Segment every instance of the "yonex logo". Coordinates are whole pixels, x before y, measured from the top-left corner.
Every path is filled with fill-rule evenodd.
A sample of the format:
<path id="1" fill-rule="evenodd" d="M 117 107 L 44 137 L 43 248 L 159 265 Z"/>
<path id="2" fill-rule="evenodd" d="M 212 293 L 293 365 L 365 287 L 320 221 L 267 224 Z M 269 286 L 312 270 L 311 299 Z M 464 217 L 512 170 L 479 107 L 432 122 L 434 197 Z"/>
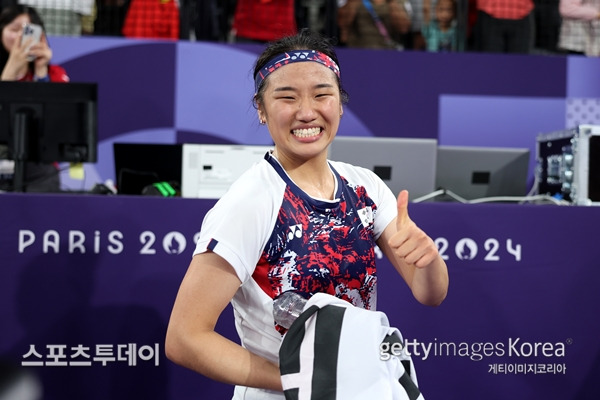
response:
<path id="1" fill-rule="evenodd" d="M 288 234 L 288 240 L 290 240 L 290 241 L 294 239 L 294 237 L 299 238 L 303 237 L 302 236 L 302 225 L 300 224 L 295 224 L 297 225 L 290 226 L 290 230 Z"/>

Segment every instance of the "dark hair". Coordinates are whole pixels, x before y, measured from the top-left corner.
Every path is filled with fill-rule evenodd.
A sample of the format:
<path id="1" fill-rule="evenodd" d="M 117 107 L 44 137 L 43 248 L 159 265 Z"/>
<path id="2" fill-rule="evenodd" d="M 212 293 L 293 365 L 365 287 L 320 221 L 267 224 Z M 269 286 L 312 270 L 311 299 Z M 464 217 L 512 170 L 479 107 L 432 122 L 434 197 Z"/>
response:
<path id="1" fill-rule="evenodd" d="M 270 60 L 277 55 L 294 50 L 315 50 L 324 53 L 332 59 L 339 66 L 338 58 L 330 39 L 308 29 L 304 28 L 294 35 L 285 37 L 273 42 L 269 43 L 265 49 L 255 62 L 253 77 L 256 78 L 257 74 L 265 65 Z M 340 96 L 342 103 L 346 103 L 349 97 L 347 92 L 343 89 L 340 78 L 336 78 L 340 92 Z M 265 82 L 269 79 L 267 77 L 256 93 L 254 99 L 254 104 L 260 103 L 264 92 Z"/>
<path id="2" fill-rule="evenodd" d="M 3 8 L 0 14 L 0 37 L 5 27 L 15 20 L 19 16 L 24 14 L 28 15 L 32 24 L 40 25 L 45 32 L 45 28 L 42 19 L 34 8 L 22 5 L 14 5 Z M 0 46 L 0 72 L 4 67 L 8 60 L 9 54 L 2 44 Z"/>
<path id="3" fill-rule="evenodd" d="M 453 14 L 456 15 L 457 13 L 457 1 L 455 0 L 448 0 L 450 4 Z M 436 9 L 437 7 L 439 2 L 439 0 L 437 4 L 436 2 Z"/>

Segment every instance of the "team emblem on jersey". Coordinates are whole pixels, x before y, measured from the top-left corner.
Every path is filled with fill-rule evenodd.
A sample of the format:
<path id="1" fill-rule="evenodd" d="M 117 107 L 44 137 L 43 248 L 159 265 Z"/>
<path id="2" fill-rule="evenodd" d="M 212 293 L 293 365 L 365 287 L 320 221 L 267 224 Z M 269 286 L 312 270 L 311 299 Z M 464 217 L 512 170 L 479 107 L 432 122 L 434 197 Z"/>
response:
<path id="1" fill-rule="evenodd" d="M 362 224 L 365 228 L 366 228 L 370 227 L 368 226 L 373 223 L 373 212 L 371 207 L 369 206 L 368 206 L 357 211 Z"/>

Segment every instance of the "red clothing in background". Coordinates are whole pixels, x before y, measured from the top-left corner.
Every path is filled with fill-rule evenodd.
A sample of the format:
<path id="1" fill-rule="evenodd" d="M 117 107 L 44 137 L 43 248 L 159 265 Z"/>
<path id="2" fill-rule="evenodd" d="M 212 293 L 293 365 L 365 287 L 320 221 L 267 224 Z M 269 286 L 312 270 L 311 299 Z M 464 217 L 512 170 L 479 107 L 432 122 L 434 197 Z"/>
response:
<path id="1" fill-rule="evenodd" d="M 482 11 L 495 18 L 504 19 L 517 20 L 522 19 L 528 16 L 534 8 L 534 4 L 532 0 L 477 0 L 477 8 Z"/>
<path id="2" fill-rule="evenodd" d="M 50 82 L 63 82 L 61 83 L 69 82 L 69 77 L 63 67 L 56 65 L 48 65 L 48 75 Z M 34 81 L 34 75 L 29 69 L 28 72 L 23 78 L 19 79 L 19 81 L 24 81 L 28 82 L 30 81 Z"/>
<path id="3" fill-rule="evenodd" d="M 132 38 L 156 38 L 179 39 L 179 9 L 175 0 L 132 0 L 126 15 L 122 31 L 124 36 Z"/>
<path id="4" fill-rule="evenodd" d="M 233 29 L 235 36 L 260 41 L 270 41 L 279 39 L 282 37 L 297 33 L 297 28 L 295 16 L 294 0 L 238 0 L 234 16 Z"/>

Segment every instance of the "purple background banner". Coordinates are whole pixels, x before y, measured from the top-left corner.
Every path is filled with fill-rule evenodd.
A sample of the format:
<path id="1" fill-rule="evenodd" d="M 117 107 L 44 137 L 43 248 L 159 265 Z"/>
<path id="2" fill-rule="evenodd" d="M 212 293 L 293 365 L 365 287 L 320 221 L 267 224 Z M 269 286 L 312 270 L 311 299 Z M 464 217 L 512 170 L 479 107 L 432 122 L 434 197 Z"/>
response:
<path id="1" fill-rule="evenodd" d="M 201 220 L 214 201 L 125 196 L 88 196 L 3 194 L 0 198 L 3 223 L 0 228 L 0 247 L 3 253 L 0 286 L 0 356 L 17 364 L 35 359 L 25 357 L 33 344 L 44 365 L 25 368 L 41 377 L 46 391 L 44 399 L 227 399 L 233 388 L 210 380 L 170 363 L 164 356 L 163 342 L 169 315 L 181 279 L 187 267 Z M 600 318 L 600 292 L 595 289 L 600 283 L 595 221 L 600 220 L 600 208 L 481 204 L 423 203 L 410 205 L 410 216 L 435 239 L 450 268 L 450 294 L 438 309 L 418 305 L 389 263 L 381 259 L 378 265 L 379 286 L 378 307 L 404 335 L 416 365 L 421 387 L 427 399 L 487 400 L 600 399 Z M 73 356 L 76 346 L 88 347 L 91 366 L 52 366 L 49 361 L 82 361 Z M 230 309 L 226 311 L 217 328 L 223 335 L 237 340 Z M 110 345 L 117 360 L 105 363 L 95 360 L 98 345 Z M 50 355 L 62 345 L 65 357 L 53 359 Z M 125 352 L 132 344 L 138 348 L 135 358 Z"/>

